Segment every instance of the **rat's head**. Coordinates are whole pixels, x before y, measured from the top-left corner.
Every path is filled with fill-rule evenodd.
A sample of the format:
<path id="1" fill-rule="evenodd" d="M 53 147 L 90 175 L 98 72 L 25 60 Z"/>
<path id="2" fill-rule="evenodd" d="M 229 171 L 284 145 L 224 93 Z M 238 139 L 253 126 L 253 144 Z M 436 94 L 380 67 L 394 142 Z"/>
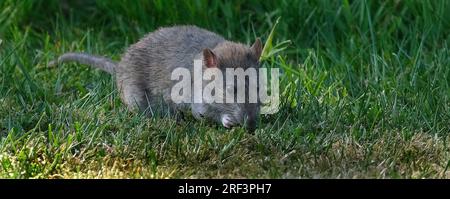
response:
<path id="1" fill-rule="evenodd" d="M 223 74 L 222 81 L 222 86 L 217 85 L 212 93 L 217 94 L 215 99 L 220 98 L 223 103 L 192 103 L 192 109 L 193 115 L 198 119 L 202 118 L 215 121 L 227 128 L 239 125 L 245 125 L 248 130 L 252 131 L 256 128 L 260 105 L 258 98 L 258 77 L 259 61 L 262 51 L 262 43 L 258 38 L 251 47 L 240 44 L 229 42 L 224 42 L 220 44 L 213 49 L 204 49 L 202 53 L 203 61 L 203 70 L 212 69 L 217 69 Z M 214 83 L 215 77 L 213 81 L 207 81 L 202 84 Z M 242 81 L 237 83 L 240 76 Z M 249 99 L 253 97 L 257 99 Z"/>

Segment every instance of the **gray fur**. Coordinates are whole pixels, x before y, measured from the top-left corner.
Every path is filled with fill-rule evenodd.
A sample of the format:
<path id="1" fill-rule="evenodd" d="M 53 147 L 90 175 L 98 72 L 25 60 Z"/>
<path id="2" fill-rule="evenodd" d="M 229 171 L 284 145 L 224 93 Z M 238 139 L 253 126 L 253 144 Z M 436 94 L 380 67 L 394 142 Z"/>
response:
<path id="1" fill-rule="evenodd" d="M 259 104 L 174 104 L 170 97 L 171 88 L 176 82 L 171 80 L 171 73 L 175 68 L 183 67 L 192 71 L 194 58 L 203 58 L 203 50 L 210 49 L 217 57 L 219 69 L 233 68 L 237 66 L 252 67 L 259 68 L 259 57 L 261 53 L 261 44 L 259 40 L 251 48 L 245 45 L 228 41 L 216 34 L 194 26 L 176 26 L 172 27 L 161 28 L 145 36 L 139 41 L 128 48 L 118 64 L 108 59 L 85 54 L 71 53 L 65 54 L 58 59 L 58 63 L 73 61 L 93 66 L 116 75 L 117 86 L 122 100 L 131 110 L 152 110 L 160 105 L 160 98 L 174 111 L 191 112 L 198 119 L 203 117 L 223 124 L 225 114 L 228 124 L 236 125 L 246 123 L 251 131 L 255 128 L 259 109 Z"/>
<path id="2" fill-rule="evenodd" d="M 58 64 L 58 63 L 62 63 L 72 61 L 87 65 L 89 65 L 100 69 L 111 74 L 115 74 L 115 68 L 117 64 L 118 63 L 116 63 L 110 59 L 103 57 L 95 56 L 83 53 L 66 53 L 58 58 L 58 60 L 56 61 L 51 62 L 48 64 L 50 67 Z"/>

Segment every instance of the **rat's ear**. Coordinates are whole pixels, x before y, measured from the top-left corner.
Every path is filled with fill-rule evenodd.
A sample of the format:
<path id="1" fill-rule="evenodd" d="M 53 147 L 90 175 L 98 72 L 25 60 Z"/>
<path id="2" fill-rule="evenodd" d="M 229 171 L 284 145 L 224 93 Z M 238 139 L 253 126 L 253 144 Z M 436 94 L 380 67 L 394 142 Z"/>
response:
<path id="1" fill-rule="evenodd" d="M 203 50 L 203 56 L 204 62 L 207 68 L 216 68 L 218 67 L 217 56 L 208 48 L 207 48 Z"/>
<path id="2" fill-rule="evenodd" d="M 253 45 L 252 45 L 251 49 L 255 54 L 256 58 L 259 59 L 262 53 L 263 47 L 262 48 L 262 43 L 260 38 L 257 38 Z"/>

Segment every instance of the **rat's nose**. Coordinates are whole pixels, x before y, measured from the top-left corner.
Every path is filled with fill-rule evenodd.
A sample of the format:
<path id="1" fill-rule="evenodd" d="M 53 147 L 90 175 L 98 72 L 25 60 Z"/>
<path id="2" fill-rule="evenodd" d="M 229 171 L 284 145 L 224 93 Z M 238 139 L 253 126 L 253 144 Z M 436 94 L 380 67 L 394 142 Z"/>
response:
<path id="1" fill-rule="evenodd" d="M 250 114 L 246 116 L 246 127 L 249 132 L 254 132 L 256 129 L 257 124 L 256 123 L 256 117 L 257 116 L 253 115 Z"/>

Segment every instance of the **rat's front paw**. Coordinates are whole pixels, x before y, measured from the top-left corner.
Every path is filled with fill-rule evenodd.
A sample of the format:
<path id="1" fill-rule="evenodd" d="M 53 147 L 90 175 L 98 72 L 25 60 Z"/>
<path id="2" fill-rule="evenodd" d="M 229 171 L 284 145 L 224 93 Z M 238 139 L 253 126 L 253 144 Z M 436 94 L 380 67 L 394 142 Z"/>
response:
<path id="1" fill-rule="evenodd" d="M 226 128 L 230 128 L 235 125 L 234 124 L 232 117 L 229 115 L 226 115 L 222 116 L 222 125 Z"/>

